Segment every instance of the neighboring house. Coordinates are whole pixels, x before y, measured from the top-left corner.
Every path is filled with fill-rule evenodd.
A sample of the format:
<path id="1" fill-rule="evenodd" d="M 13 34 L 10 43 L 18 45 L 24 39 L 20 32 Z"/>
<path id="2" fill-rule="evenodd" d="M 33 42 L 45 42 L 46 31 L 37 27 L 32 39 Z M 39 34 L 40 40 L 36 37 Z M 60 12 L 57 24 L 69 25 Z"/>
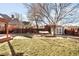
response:
<path id="1" fill-rule="evenodd" d="M 3 18 L 0 17 L 0 31 L 5 31 L 3 32 L 6 33 L 7 32 L 8 34 L 8 23 L 9 21 L 7 19 Z M 2 32 L 0 32 L 0 33 L 1 33 Z"/>
<path id="2" fill-rule="evenodd" d="M 20 23 L 19 19 L 15 18 L 11 20 L 10 19 L 9 25 L 13 26 L 17 28 L 20 28 L 21 26 L 21 21 Z"/>
<path id="3" fill-rule="evenodd" d="M 22 25 L 23 29 L 27 28 L 27 29 L 31 27 L 31 23 L 27 21 L 22 21 Z"/>
<path id="4" fill-rule="evenodd" d="M 0 22 L 1 20 L 0 25 L 0 31 L 3 31 L 1 30 L 5 31 L 5 22 L 9 23 L 7 22 L 9 22 L 11 18 L 8 16 L 4 14 L 1 14 L 0 12 Z"/>
<path id="5" fill-rule="evenodd" d="M 10 17 L 8 15 L 4 14 L 1 14 L 0 12 L 0 19 L 1 17 L 0 21 L 6 21 L 8 22 L 8 28 L 10 32 L 12 30 L 19 27 L 20 25 L 19 19 Z M 4 26 L 6 26 L 2 23 L 0 23 L 0 31 L 5 31 Z M 2 20 L 2 19 L 3 19 L 4 20 Z M 18 25 L 19 25 L 19 26 L 18 27 Z"/>
<path id="6" fill-rule="evenodd" d="M 23 22 L 19 20 L 19 19 L 14 17 L 14 16 L 13 14 L 10 18 L 8 15 L 4 14 L 0 14 L 0 18 L 4 19 L 4 20 L 0 20 L 0 21 L 8 21 L 8 30 L 11 32 L 17 32 L 17 31 L 21 32 L 22 30 L 20 29 L 25 29 L 27 27 L 31 26 L 29 22 L 27 22 L 23 21 Z M 3 23 L 1 24 L 0 22 L 0 31 L 5 31 L 4 24 Z M 5 19 L 6 19 L 7 20 L 5 20 Z"/>

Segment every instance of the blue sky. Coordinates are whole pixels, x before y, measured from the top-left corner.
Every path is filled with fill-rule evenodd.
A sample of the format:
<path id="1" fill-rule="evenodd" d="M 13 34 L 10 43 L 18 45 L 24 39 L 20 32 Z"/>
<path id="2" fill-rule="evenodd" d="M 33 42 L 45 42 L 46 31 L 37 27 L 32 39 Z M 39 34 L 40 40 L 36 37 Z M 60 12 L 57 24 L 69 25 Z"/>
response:
<path id="1" fill-rule="evenodd" d="M 24 22 L 27 18 L 26 15 L 27 17 L 26 13 L 27 15 L 27 10 L 23 4 L 21 3 L 0 3 L 0 13 L 6 14 L 10 16 L 12 14 L 16 12 L 17 13 L 22 14 Z M 64 23 L 72 21 L 73 19 L 77 19 L 73 22 L 75 22 L 79 21 L 79 11 L 77 12 L 75 12 L 75 16 L 73 16 L 71 17 L 73 18 L 69 17 L 71 19 L 65 20 L 64 21 L 66 22 Z M 74 17 L 77 16 L 77 18 Z"/>
<path id="2" fill-rule="evenodd" d="M 25 14 L 26 10 L 26 9 L 23 4 L 17 3 L 0 3 L 0 13 L 4 13 L 9 14 L 15 12 L 22 14 Z"/>
<path id="3" fill-rule="evenodd" d="M 25 7 L 22 3 L 0 3 L 0 13 L 6 14 L 10 16 L 12 15 L 10 14 L 16 13 L 14 12 L 21 14 L 23 17 L 23 19 L 26 18 L 27 9 Z"/>

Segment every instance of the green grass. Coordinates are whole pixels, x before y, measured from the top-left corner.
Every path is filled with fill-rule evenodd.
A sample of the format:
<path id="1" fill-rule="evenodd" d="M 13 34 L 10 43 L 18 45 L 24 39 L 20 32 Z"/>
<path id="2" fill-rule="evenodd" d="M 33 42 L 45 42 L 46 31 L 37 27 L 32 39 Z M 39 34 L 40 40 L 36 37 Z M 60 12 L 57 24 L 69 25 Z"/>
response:
<path id="1" fill-rule="evenodd" d="M 28 56 L 26 55 L 31 56 L 75 56 L 79 55 L 79 41 L 74 39 L 68 38 L 62 38 L 58 37 L 57 39 L 57 37 L 53 38 L 52 36 L 52 38 L 44 37 L 37 37 L 29 38 L 21 36 L 18 36 L 14 37 L 14 38 L 11 42 L 11 44 L 13 47 L 15 51 L 15 53 L 23 53 L 24 56 Z M 11 52 L 7 42 L 3 43 L 0 43 L 0 55 L 11 55 Z"/>

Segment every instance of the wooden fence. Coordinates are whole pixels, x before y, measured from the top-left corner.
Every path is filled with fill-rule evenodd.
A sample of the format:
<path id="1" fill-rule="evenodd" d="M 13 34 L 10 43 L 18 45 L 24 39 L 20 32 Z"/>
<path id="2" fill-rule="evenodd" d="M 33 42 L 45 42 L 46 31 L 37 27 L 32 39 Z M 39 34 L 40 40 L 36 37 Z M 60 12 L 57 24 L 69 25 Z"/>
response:
<path id="1" fill-rule="evenodd" d="M 66 35 L 70 35 L 79 36 L 79 28 L 73 29 L 75 28 L 70 28 L 72 29 L 65 29 L 64 32 Z"/>

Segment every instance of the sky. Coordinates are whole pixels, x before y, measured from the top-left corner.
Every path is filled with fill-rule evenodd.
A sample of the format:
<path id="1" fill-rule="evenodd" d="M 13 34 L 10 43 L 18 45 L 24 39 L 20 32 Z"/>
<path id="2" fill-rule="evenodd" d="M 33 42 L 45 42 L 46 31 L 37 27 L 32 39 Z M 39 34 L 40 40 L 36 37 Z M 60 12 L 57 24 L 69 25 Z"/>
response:
<path id="1" fill-rule="evenodd" d="M 0 3 L 0 13 L 9 15 L 10 16 L 12 15 L 10 14 L 18 13 L 22 15 L 24 20 L 26 20 L 25 17 L 26 19 L 26 14 L 27 10 L 23 4 L 19 3 Z"/>
<path id="2" fill-rule="evenodd" d="M 25 8 L 25 6 L 21 3 L 0 3 L 0 13 L 6 14 L 10 16 L 12 15 L 10 14 L 16 13 L 20 13 L 18 14 L 22 15 L 22 20 L 24 21 L 28 21 L 26 15 L 27 17 L 27 8 Z M 71 19 L 67 19 L 63 21 L 64 23 L 74 21 L 72 20 L 77 19 L 73 22 L 78 22 L 79 20 L 79 11 L 74 13 L 76 14 L 75 15 L 71 17 L 69 16 L 67 16 Z M 74 17 L 77 16 L 77 18 Z M 78 7 L 78 9 L 79 9 L 79 8 Z M 53 13 L 52 12 L 52 14 L 53 14 Z M 61 23 L 61 22 L 60 21 L 60 23 Z"/>

